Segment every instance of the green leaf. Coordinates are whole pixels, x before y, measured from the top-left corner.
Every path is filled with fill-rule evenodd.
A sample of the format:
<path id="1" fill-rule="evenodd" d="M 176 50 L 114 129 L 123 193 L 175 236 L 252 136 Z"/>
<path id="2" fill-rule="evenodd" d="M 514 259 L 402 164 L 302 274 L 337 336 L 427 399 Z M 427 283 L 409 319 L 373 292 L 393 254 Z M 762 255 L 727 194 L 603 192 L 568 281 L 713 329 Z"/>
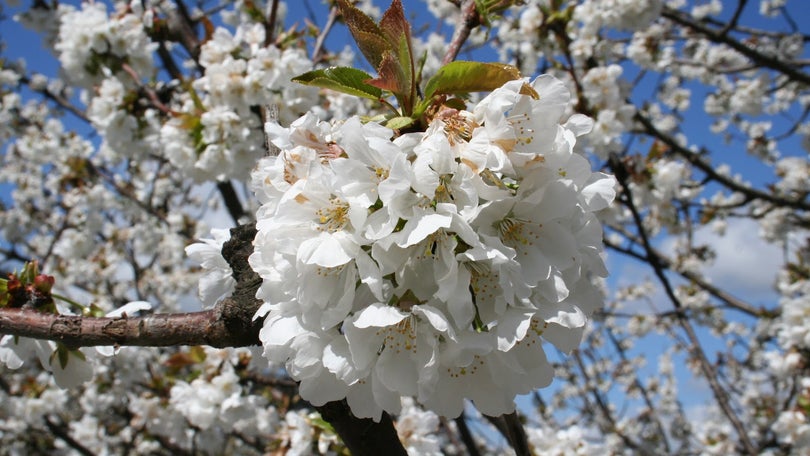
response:
<path id="1" fill-rule="evenodd" d="M 375 100 L 379 100 L 382 94 L 381 89 L 366 82 L 373 79 L 373 77 L 361 70 L 348 67 L 333 67 L 325 69 L 320 69 L 308 72 L 291 79 L 294 81 L 306 85 L 331 89 L 340 92 L 352 95 Z"/>
<path id="2" fill-rule="evenodd" d="M 408 127 L 414 123 L 414 119 L 410 117 L 398 116 L 399 117 L 394 117 L 390 119 L 386 122 L 385 126 L 393 130 L 399 130 Z"/>
<path id="3" fill-rule="evenodd" d="M 104 317 L 106 312 L 100 307 L 93 303 L 88 307 L 85 308 L 83 313 L 85 316 L 96 317 Z"/>
<path id="4" fill-rule="evenodd" d="M 54 361 L 58 361 L 61 368 L 64 369 L 67 365 L 69 357 L 69 351 L 66 346 L 58 342 L 56 349 L 51 355 L 49 361 L 51 365 L 54 365 Z"/>
<path id="5" fill-rule="evenodd" d="M 69 353 L 82 361 L 86 362 L 87 361 L 86 357 L 84 353 L 77 349 L 75 350 L 71 350 Z"/>
<path id="6" fill-rule="evenodd" d="M 483 91 L 491 91 L 498 88 L 507 82 L 521 77 L 518 69 L 514 66 L 503 64 L 466 61 L 454 61 L 442 67 L 427 83 L 425 91 L 425 99 L 431 99 L 434 95 L 445 94 L 460 94 Z"/>
<path id="7" fill-rule="evenodd" d="M 336 432 L 331 424 L 319 416 L 316 417 L 312 418 L 311 417 L 310 422 L 313 426 L 332 434 L 336 434 Z"/>
<path id="8" fill-rule="evenodd" d="M 10 297 L 8 293 L 8 280 L 4 279 L 0 279 L 0 307 L 6 307 L 10 301 Z"/>
<path id="9" fill-rule="evenodd" d="M 25 263 L 22 270 L 19 275 L 20 281 L 24 284 L 28 284 L 33 283 L 35 278 L 38 274 L 38 264 L 36 260 L 34 260 Z"/>

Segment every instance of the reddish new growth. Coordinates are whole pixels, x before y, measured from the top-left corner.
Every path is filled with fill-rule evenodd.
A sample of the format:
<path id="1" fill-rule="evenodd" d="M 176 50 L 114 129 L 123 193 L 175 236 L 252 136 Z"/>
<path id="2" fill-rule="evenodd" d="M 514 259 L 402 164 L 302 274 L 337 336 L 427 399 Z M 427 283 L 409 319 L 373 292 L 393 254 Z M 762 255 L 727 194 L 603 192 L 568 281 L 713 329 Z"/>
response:
<path id="1" fill-rule="evenodd" d="M 40 274 L 38 270 L 38 265 L 36 261 L 26 263 L 20 273 L 9 273 L 7 281 L 0 279 L 0 307 L 5 307 L 18 308 L 28 305 L 41 309 L 46 307 L 52 307 L 54 302 L 51 291 L 55 281 L 54 277 L 49 275 Z"/>

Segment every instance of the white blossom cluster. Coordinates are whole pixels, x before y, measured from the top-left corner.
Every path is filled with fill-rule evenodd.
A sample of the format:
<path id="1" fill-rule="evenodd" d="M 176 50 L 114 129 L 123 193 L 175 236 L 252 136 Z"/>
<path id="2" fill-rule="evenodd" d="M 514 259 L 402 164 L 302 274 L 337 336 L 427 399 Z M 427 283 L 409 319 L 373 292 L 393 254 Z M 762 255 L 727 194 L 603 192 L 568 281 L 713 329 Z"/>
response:
<path id="1" fill-rule="evenodd" d="M 448 110 L 440 114 L 424 133 L 407 133 L 394 138 L 392 130 L 354 118 L 341 123 L 325 123 L 308 114 L 286 128 L 269 123 L 266 130 L 281 153 L 262 160 L 253 174 L 253 188 L 262 205 L 257 214 L 258 233 L 249 263 L 264 281 L 256 297 L 266 302 L 256 314 L 265 318 L 260 337 L 268 360 L 286 363 L 289 374 L 300 381 L 300 394 L 315 405 L 346 397 L 356 416 L 379 418 L 382 411 L 399 412 L 401 397 L 414 397 L 426 408 L 444 416 L 458 416 L 467 397 L 485 414 L 497 415 L 514 410 L 514 397 L 550 383 L 554 374 L 541 346 L 544 338 L 566 353 L 578 345 L 588 317 L 602 301 L 590 278 L 606 275 L 601 252 L 601 226 L 594 213 L 608 206 L 614 196 L 614 180 L 606 174 L 592 172 L 587 160 L 572 152 L 577 136 L 590 131 L 591 120 L 575 115 L 563 126 L 558 123 L 570 97 L 561 81 L 541 75 L 528 86 L 538 97 L 526 96 L 527 80 L 510 81 L 482 100 L 472 112 Z"/>
<path id="2" fill-rule="evenodd" d="M 123 158 L 131 158 L 141 156 L 157 150 L 160 146 L 159 142 L 160 120 L 157 110 L 150 108 L 137 112 L 132 104 L 126 101 L 133 98 L 135 90 L 116 76 L 111 76 L 104 79 L 100 84 L 89 101 L 88 117 L 103 139 L 100 150 L 103 157 L 115 163 Z"/>
<path id="3" fill-rule="evenodd" d="M 199 62 L 205 69 L 205 75 L 194 81 L 192 91 L 183 93 L 176 103 L 177 114 L 161 127 L 160 135 L 168 159 L 176 166 L 198 181 L 234 178 L 246 180 L 252 168 L 265 151 L 260 118 L 251 111 L 257 106 L 275 110 L 278 120 L 288 123 L 318 104 L 318 93 L 316 89 L 292 82 L 292 78 L 312 69 L 313 64 L 301 49 L 294 48 L 284 49 L 265 45 L 266 30 L 260 23 L 246 23 L 239 26 L 233 34 L 225 28 L 217 28 L 210 40 L 201 47 Z"/>
<path id="4" fill-rule="evenodd" d="M 797 383 L 794 387 L 801 398 L 796 407 L 781 411 L 773 424 L 773 431 L 780 442 L 793 448 L 792 454 L 800 454 L 810 448 L 810 413 L 806 406 L 802 406 L 810 396 L 810 377 L 807 373 L 807 359 L 805 354 L 810 348 L 810 293 L 810 280 L 791 274 L 789 270 L 780 271 L 777 285 L 782 296 L 780 302 L 781 313 L 769 329 L 776 335 L 780 350 L 773 350 L 763 353 L 768 366 L 781 382 L 795 377 Z M 810 256 L 806 245 L 798 254 L 802 265 L 806 266 Z"/>
<path id="5" fill-rule="evenodd" d="M 90 87 L 107 77 L 118 76 L 123 80 L 133 80 L 125 75 L 123 67 L 127 66 L 137 74 L 145 76 L 151 75 L 154 69 L 152 56 L 158 45 L 150 40 L 143 28 L 151 26 L 149 14 L 144 17 L 134 14 L 124 14 L 108 16 L 105 3 L 82 3 L 80 10 L 68 5 L 60 8 L 59 36 L 55 44 L 64 73 L 72 82 L 84 87 Z"/>

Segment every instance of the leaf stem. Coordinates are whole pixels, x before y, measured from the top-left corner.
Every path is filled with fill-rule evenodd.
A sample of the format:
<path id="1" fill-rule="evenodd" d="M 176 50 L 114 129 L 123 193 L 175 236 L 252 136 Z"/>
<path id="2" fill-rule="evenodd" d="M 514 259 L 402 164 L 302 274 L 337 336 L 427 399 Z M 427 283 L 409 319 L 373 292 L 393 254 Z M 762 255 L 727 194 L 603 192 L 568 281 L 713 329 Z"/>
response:
<path id="1" fill-rule="evenodd" d="M 87 307 L 65 296 L 54 293 L 51 293 L 51 296 L 56 299 L 60 300 L 68 304 L 72 307 L 78 310 L 83 314 L 87 309 Z"/>

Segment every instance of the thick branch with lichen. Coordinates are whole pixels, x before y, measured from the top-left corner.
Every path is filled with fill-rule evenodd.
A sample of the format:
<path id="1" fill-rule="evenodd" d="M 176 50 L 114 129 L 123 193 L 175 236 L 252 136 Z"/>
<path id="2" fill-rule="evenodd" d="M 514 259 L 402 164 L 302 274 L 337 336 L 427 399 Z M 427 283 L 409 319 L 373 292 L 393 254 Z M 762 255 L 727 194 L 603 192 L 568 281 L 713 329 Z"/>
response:
<path id="1" fill-rule="evenodd" d="M 231 267 L 237 283 L 232 296 L 222 300 L 212 309 L 201 312 L 157 314 L 140 317 L 89 317 L 78 315 L 62 315 L 37 311 L 31 305 L 20 308 L 0 308 L 0 334 L 58 341 L 70 347 L 98 346 L 103 345 L 140 346 L 208 345 L 219 348 L 257 345 L 261 321 L 253 321 L 253 316 L 261 303 L 254 296 L 262 280 L 248 267 L 247 258 L 252 250 L 252 241 L 256 228 L 250 225 L 236 227 L 231 230 L 231 238 L 223 247 L 222 252 Z"/>
<path id="2" fill-rule="evenodd" d="M 240 306 L 231 299 L 222 301 L 215 309 L 199 312 L 158 314 L 141 317 L 90 317 L 45 313 L 30 309 L 20 309 L 16 308 L 0 309 L 0 334 L 9 334 L 17 336 L 56 341 L 60 342 L 71 348 L 91 346 L 116 345 L 125 346 L 153 346 L 157 347 L 187 345 L 208 345 L 219 348 L 252 345 L 258 344 L 258 326 L 245 334 L 240 331 L 245 327 L 237 322 L 228 311 Z M 236 322 L 236 326 L 226 324 L 226 321 Z"/>

